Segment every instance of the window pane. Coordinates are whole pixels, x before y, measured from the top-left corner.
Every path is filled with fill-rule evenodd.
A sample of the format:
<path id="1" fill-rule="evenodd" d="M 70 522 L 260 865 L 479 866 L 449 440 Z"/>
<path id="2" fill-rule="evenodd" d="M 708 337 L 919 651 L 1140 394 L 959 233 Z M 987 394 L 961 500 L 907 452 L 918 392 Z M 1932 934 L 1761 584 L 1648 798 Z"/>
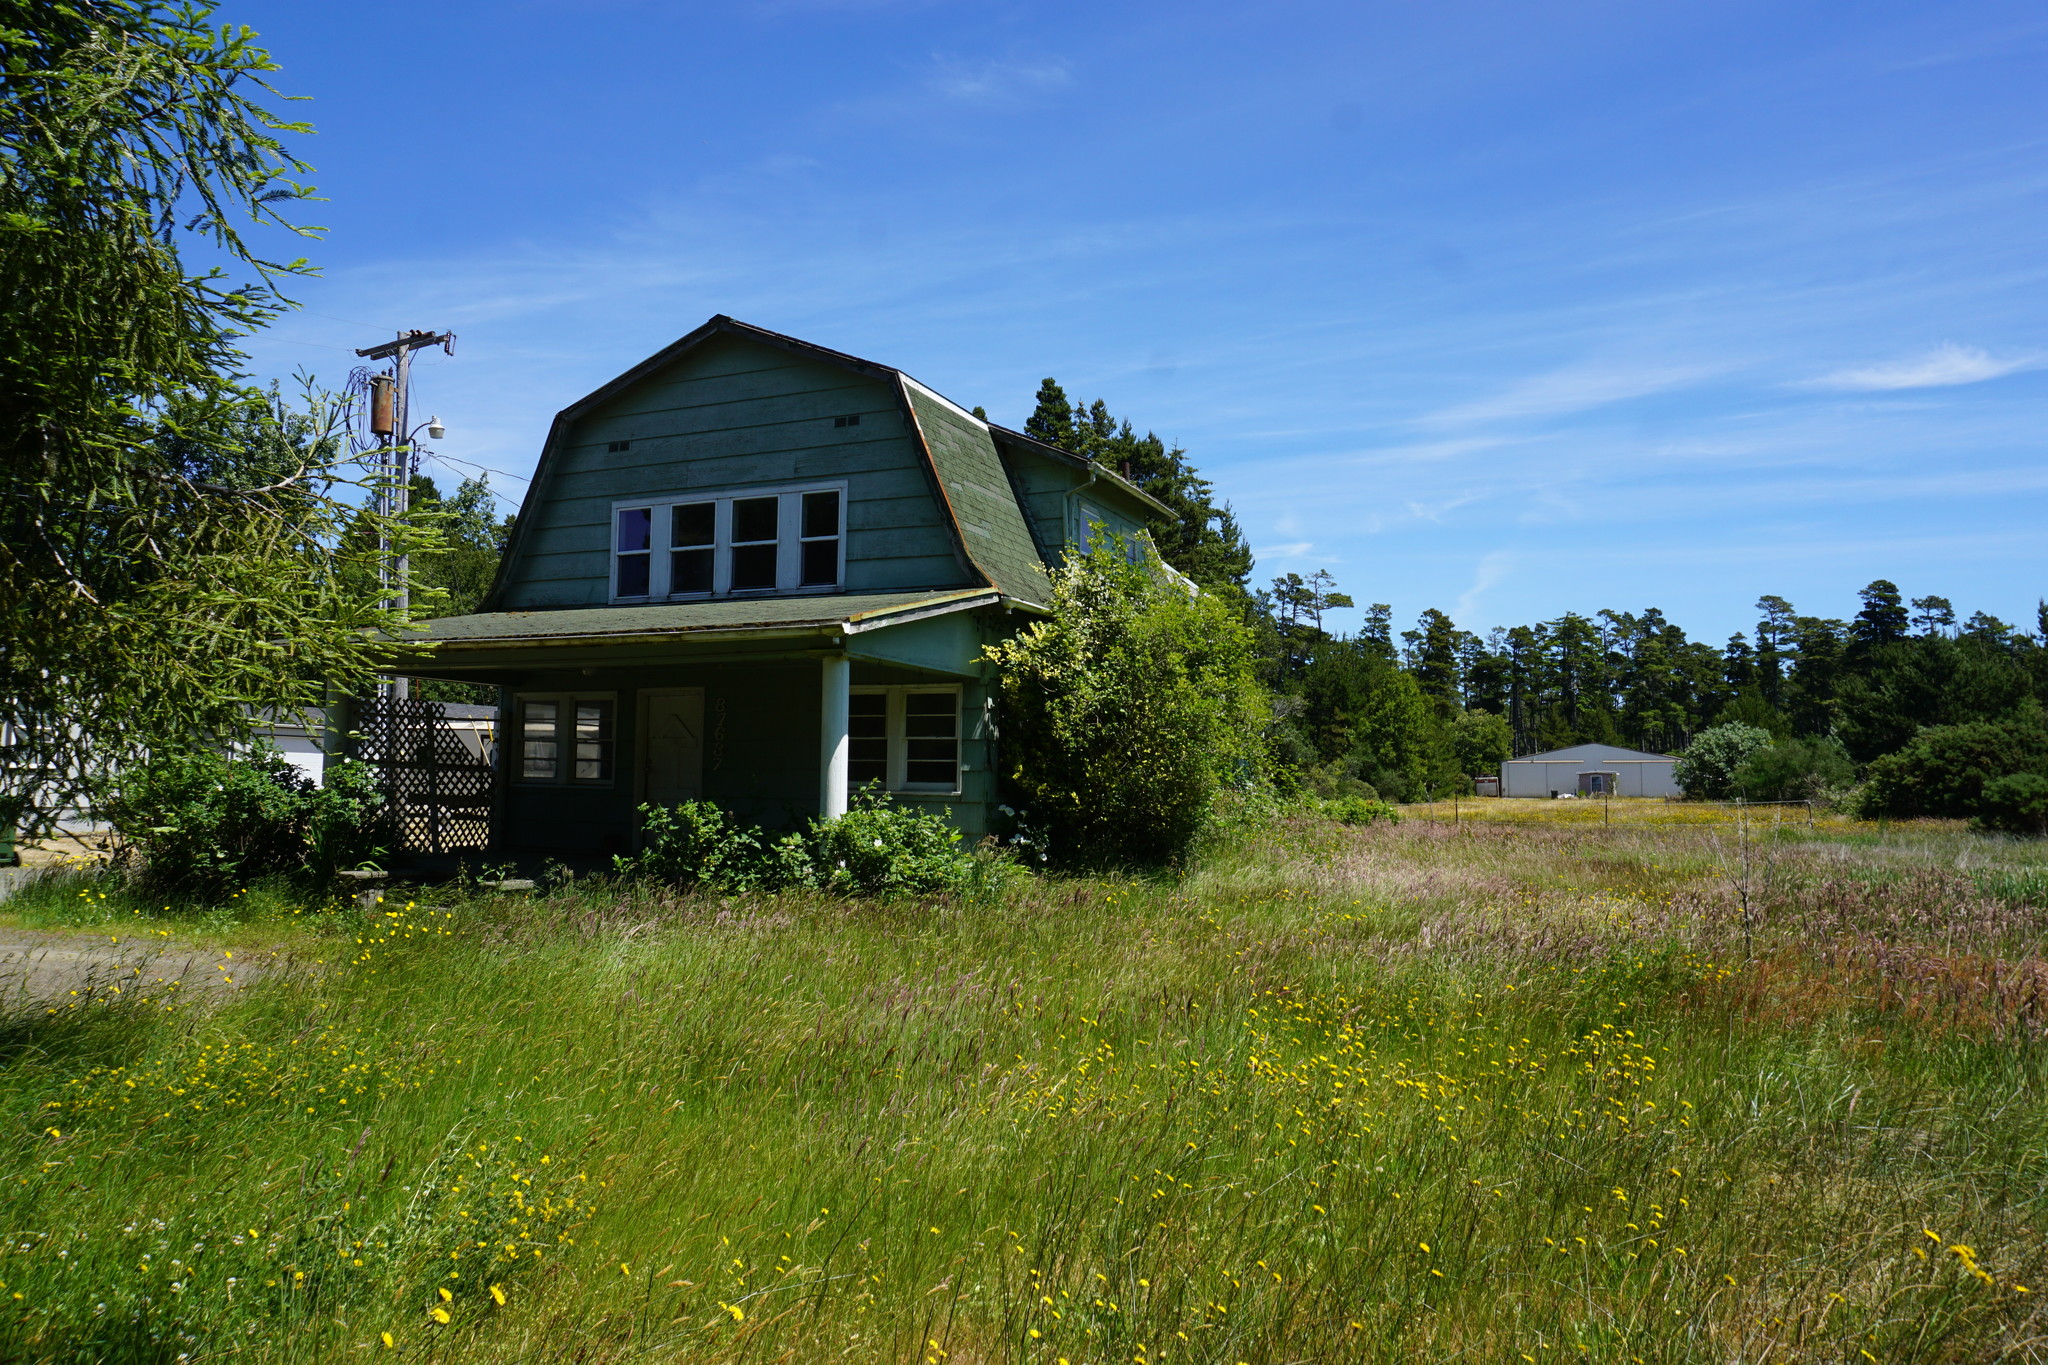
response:
<path id="1" fill-rule="evenodd" d="M 840 542 L 836 539 L 804 541 L 801 546 L 802 586 L 832 586 L 838 583 L 839 575 L 838 552 Z"/>
<path id="2" fill-rule="evenodd" d="M 839 492 L 833 490 L 803 494 L 802 519 L 802 535 L 806 538 L 838 536 L 839 532 Z"/>
<path id="3" fill-rule="evenodd" d="M 525 701 L 521 708 L 522 778 L 551 781 L 556 775 L 557 755 L 556 725 L 558 714 L 557 703 L 550 701 Z"/>
<path id="4" fill-rule="evenodd" d="M 650 574 L 651 556 L 645 553 L 619 555 L 617 562 L 617 596 L 624 597 L 647 596 L 650 590 Z"/>
<path id="5" fill-rule="evenodd" d="M 713 586 L 713 550 L 709 548 L 672 551 L 670 593 L 709 593 Z"/>
<path id="6" fill-rule="evenodd" d="M 887 781 L 887 698 L 885 694 L 855 693 L 850 698 L 849 732 L 850 736 L 849 780 L 852 785 Z"/>
<path id="7" fill-rule="evenodd" d="M 958 781 L 958 696 L 951 692 L 915 692 L 905 695 L 904 720 L 906 765 L 905 780 L 908 785 L 955 788 Z"/>
<path id="8" fill-rule="evenodd" d="M 712 546 L 715 535 L 715 504 L 707 502 L 678 505 L 672 508 L 670 543 L 672 547 Z"/>
<path id="9" fill-rule="evenodd" d="M 777 496 L 734 500 L 733 506 L 733 523 L 732 538 L 735 543 L 744 542 L 774 541 L 778 535 L 778 513 L 780 500 Z"/>
<path id="10" fill-rule="evenodd" d="M 912 736 L 952 736 L 956 733 L 957 715 L 957 696 L 953 692 L 940 693 L 910 693 L 905 698 L 906 734 Z"/>
<path id="11" fill-rule="evenodd" d="M 611 717 L 612 703 L 608 701 L 578 701 L 575 708 L 575 766 L 574 775 L 577 780 L 609 780 L 611 776 L 612 734 Z"/>
<path id="12" fill-rule="evenodd" d="M 621 509 L 617 514 L 618 529 L 617 548 L 620 552 L 644 551 L 649 549 L 652 514 L 649 508 Z"/>
<path id="13" fill-rule="evenodd" d="M 957 786 L 956 766 L 952 761 L 936 762 L 922 762 L 913 760 L 907 764 L 906 781 L 910 785 L 940 787 L 951 789 Z"/>
<path id="14" fill-rule="evenodd" d="M 770 588 L 776 587 L 777 571 L 777 545 L 770 544 L 735 547 L 732 552 L 732 578 L 731 587 L 735 590 Z"/>

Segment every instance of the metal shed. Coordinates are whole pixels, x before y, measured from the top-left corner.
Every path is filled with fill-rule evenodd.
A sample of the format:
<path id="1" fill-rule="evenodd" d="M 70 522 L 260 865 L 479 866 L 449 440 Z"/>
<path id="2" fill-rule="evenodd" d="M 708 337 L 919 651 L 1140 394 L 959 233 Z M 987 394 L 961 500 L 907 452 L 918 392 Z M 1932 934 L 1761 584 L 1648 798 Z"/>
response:
<path id="1" fill-rule="evenodd" d="M 1674 757 L 1603 744 L 1589 743 L 1510 760 L 1501 764 L 1501 793 L 1503 797 L 1548 798 L 1563 794 L 1644 797 L 1673 796 L 1681 794 L 1673 775 Z"/>

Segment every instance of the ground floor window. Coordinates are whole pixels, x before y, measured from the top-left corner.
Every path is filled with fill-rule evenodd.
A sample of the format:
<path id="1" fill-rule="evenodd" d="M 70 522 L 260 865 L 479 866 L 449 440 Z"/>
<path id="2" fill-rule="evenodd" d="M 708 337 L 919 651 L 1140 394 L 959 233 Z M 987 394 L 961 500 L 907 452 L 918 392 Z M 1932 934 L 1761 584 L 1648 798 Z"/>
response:
<path id="1" fill-rule="evenodd" d="M 854 687 L 850 700 L 849 782 L 854 787 L 877 781 L 889 790 L 947 792 L 958 791 L 960 766 L 960 689 L 956 686 Z"/>
<path id="2" fill-rule="evenodd" d="M 613 780 L 616 700 L 612 695 L 523 694 L 516 699 L 520 765 L 518 780 L 529 783 L 558 783 L 607 784 Z"/>

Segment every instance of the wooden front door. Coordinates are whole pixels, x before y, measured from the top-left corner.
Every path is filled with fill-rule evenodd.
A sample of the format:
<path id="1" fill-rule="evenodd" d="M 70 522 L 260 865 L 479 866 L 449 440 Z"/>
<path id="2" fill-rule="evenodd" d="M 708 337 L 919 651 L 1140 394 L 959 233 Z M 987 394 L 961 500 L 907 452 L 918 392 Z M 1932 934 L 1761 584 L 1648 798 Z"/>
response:
<path id="1" fill-rule="evenodd" d="M 666 806 L 701 797 L 704 747 L 704 696 L 702 687 L 642 691 L 643 710 L 641 732 L 641 801 Z"/>

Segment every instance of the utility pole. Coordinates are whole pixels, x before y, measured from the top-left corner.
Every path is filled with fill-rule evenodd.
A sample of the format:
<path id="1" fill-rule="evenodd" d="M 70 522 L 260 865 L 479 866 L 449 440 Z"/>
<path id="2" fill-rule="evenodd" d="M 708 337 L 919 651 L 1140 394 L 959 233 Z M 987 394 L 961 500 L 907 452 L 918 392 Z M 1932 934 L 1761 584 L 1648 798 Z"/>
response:
<path id="1" fill-rule="evenodd" d="M 392 371 L 372 377 L 371 431 L 383 440 L 376 504 L 380 518 L 402 517 L 409 511 L 411 482 L 418 468 L 409 421 L 410 366 L 414 350 L 439 344 L 452 358 L 455 334 L 414 329 L 398 333 L 394 341 L 356 351 L 357 356 L 371 360 L 391 359 Z M 380 532 L 379 576 L 386 591 L 385 605 L 406 620 L 410 603 L 408 554 L 391 561 L 389 535 Z M 408 679 L 394 676 L 384 686 L 385 696 L 402 701 L 409 693 Z M 443 433 L 437 419 L 430 419 L 429 434 L 437 437 Z"/>

